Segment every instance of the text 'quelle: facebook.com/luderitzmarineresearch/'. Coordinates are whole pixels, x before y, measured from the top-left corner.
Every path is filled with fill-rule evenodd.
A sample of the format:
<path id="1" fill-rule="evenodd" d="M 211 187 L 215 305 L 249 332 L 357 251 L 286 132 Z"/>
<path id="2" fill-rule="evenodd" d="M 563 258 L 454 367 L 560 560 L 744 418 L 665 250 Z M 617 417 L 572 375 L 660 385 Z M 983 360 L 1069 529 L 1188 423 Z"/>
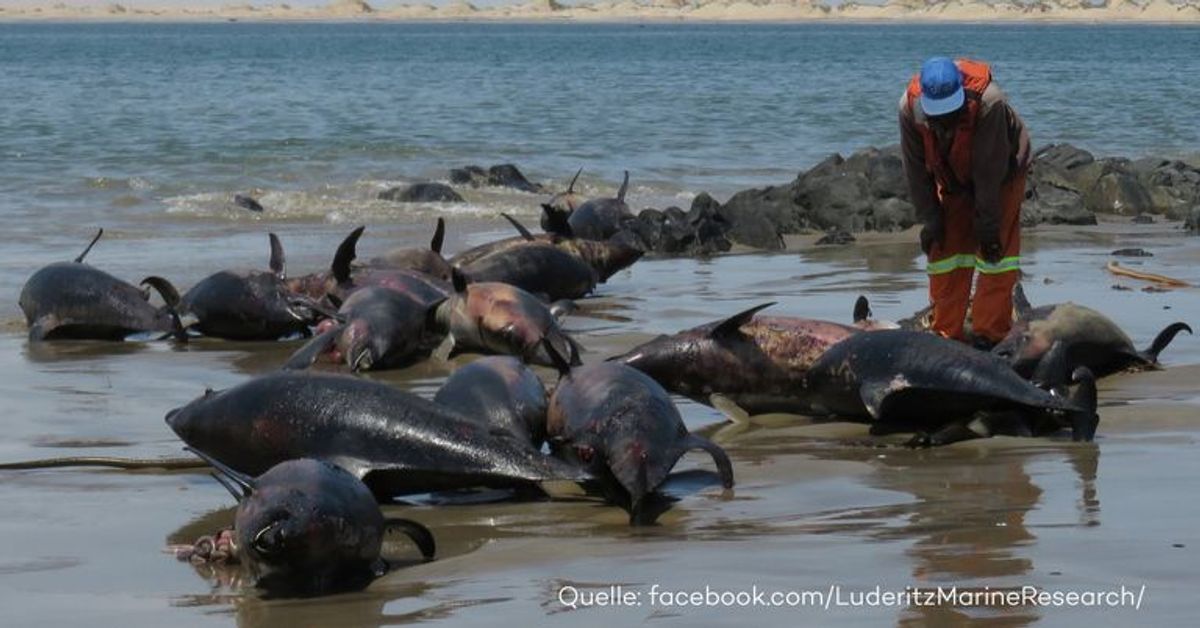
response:
<path id="1" fill-rule="evenodd" d="M 695 589 L 670 589 L 657 584 L 645 586 L 614 585 L 603 587 L 563 585 L 557 591 L 557 603 L 569 609 L 639 607 L 685 609 L 690 608 L 810 608 L 832 611 L 837 609 L 903 607 L 994 607 L 1132 608 L 1140 611 L 1146 591 L 1146 585 L 1129 587 L 1123 584 L 1114 587 L 1094 589 L 1049 589 L 1032 586 L 1009 587 L 1005 588 L 941 586 L 912 586 L 901 589 L 890 589 L 880 586 L 863 589 L 834 584 L 822 589 L 781 590 L 761 588 L 756 585 L 746 589 L 723 589 L 707 586 Z"/>

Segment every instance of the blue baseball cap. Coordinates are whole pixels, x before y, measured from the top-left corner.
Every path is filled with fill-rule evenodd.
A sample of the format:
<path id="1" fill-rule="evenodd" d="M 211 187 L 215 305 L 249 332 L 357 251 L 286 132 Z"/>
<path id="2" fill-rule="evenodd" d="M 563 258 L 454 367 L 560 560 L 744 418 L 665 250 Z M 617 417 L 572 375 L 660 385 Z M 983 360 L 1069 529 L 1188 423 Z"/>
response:
<path id="1" fill-rule="evenodd" d="M 922 109 L 927 116 L 938 116 L 951 113 L 961 108 L 965 100 L 961 72 L 953 61 L 946 57 L 931 57 L 923 63 L 920 74 L 921 96 L 920 101 Z"/>

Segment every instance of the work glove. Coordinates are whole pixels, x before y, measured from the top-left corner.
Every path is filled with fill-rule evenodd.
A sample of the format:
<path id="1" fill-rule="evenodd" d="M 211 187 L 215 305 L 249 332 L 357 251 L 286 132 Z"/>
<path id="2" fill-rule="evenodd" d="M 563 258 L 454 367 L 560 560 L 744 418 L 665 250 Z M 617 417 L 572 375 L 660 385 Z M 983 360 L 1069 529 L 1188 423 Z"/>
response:
<path id="1" fill-rule="evenodd" d="M 977 230 L 976 234 L 980 249 L 981 256 L 987 263 L 998 263 L 1003 257 L 1001 245 L 997 228 L 982 223 Z"/>
<path id="2" fill-rule="evenodd" d="M 944 226 L 941 218 L 938 216 L 927 221 L 920 231 L 920 246 L 923 253 L 928 256 L 934 244 L 942 242 L 944 237 Z"/>

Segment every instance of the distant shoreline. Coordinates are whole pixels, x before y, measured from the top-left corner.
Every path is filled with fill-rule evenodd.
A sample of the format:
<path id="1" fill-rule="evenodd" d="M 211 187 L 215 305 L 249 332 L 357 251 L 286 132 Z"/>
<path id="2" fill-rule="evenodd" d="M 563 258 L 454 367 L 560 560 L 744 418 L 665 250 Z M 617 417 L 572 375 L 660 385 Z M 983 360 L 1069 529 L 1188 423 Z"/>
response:
<path id="1" fill-rule="evenodd" d="M 551 0 L 541 0 L 534 4 L 477 8 L 463 1 L 440 7 L 428 5 L 391 5 L 380 8 L 355 0 L 336 0 L 323 8 L 284 8 L 288 5 L 215 7 L 211 9 L 157 9 L 113 3 L 101 6 L 67 7 L 49 1 L 41 7 L 0 7 L 0 23 L 42 22 L 173 23 L 213 23 L 234 22 L 267 23 L 489 23 L 669 24 L 674 23 L 721 24 L 848 24 L 893 23 L 916 24 L 964 23 L 983 24 L 1088 24 L 1200 25 L 1200 0 L 1175 5 L 1167 0 L 1151 0 L 1140 4 L 1127 0 L 1118 0 L 1100 8 L 1067 8 L 1051 0 L 1032 8 L 1011 4 L 986 5 L 973 0 L 959 0 L 913 8 L 897 4 L 869 5 L 848 4 L 836 7 L 798 3 L 755 4 L 734 0 L 701 0 L 678 7 L 643 5 L 628 0 L 562 7 Z"/>

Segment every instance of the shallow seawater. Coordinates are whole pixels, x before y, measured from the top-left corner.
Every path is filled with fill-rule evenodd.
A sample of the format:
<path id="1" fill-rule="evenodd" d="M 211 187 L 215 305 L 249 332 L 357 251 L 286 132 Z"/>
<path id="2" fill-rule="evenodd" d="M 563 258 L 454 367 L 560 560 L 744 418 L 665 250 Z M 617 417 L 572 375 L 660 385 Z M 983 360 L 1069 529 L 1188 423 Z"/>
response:
<path id="1" fill-rule="evenodd" d="M 790 625 L 799 620 L 869 625 L 938 623 L 970 617 L 1008 626 L 1050 619 L 1058 624 L 1181 623 L 1195 615 L 1191 597 L 1200 538 L 1192 498 L 1199 482 L 1200 341 L 1183 334 L 1163 355 L 1167 370 L 1103 379 L 1100 435 L 1094 444 L 1003 437 L 921 452 L 869 441 L 862 427 L 780 419 L 724 439 L 738 483 L 731 492 L 707 485 L 681 485 L 678 503 L 652 528 L 630 529 L 621 510 L 584 500 L 513 503 L 388 506 L 388 515 L 411 517 L 429 525 L 439 542 L 439 559 L 423 565 L 402 538 L 389 541 L 386 552 L 401 567 L 357 593 L 306 600 L 268 600 L 162 552 L 169 543 L 187 542 L 232 522 L 232 502 L 224 490 L 204 474 L 59 470 L 0 473 L 0 602 L 11 625 L 390 625 L 420 623 L 451 625 L 604 625 L 636 623 Z M 1 391 L 7 407 L 0 461 L 70 455 L 174 456 L 181 446 L 162 420 L 166 412 L 211 388 L 226 387 L 275 368 L 298 343 L 230 343 L 204 339 L 181 349 L 165 343 L 52 343 L 32 347 L 16 327 L 0 336 Z M 779 303 L 767 311 L 846 321 L 856 294 L 869 294 L 878 318 L 899 318 L 923 305 L 924 285 L 911 233 L 899 237 L 869 236 L 850 248 L 818 248 L 802 245 L 781 254 L 736 254 L 708 260 L 646 260 L 617 275 L 567 323 L 595 361 L 627 349 L 650 337 L 707 322 L 767 300 Z M 1027 234 L 1027 292 L 1034 303 L 1071 300 L 1104 310 L 1142 346 L 1164 325 L 1200 313 L 1200 294 L 1191 288 L 1162 293 L 1111 290 L 1117 281 L 1102 269 L 1111 249 L 1142 245 L 1157 255 L 1139 262 L 1148 269 L 1200 283 L 1200 243 L 1167 226 L 1106 225 L 1083 232 L 1053 228 Z M 1046 591 L 1130 590 L 1143 596 L 1141 610 L 1031 606 L 894 604 L 869 607 L 838 606 L 879 587 L 890 592 L 940 585 L 974 593 L 1037 587 Z M 665 605 L 648 597 L 655 584 L 658 592 L 808 592 L 805 606 L 781 608 Z M 430 362 L 404 371 L 370 377 L 429 396 L 454 364 Z M 690 428 L 710 434 L 723 418 L 714 410 L 680 398 L 679 405 Z M 641 604 L 585 608 L 586 603 L 618 586 Z M 298 247 L 298 272 L 318 268 L 320 256 Z M 711 468 L 708 457 L 694 452 L 682 460 L 680 470 Z M 397 240 L 414 245 L 425 236 L 414 229 Z M 329 241 L 323 234 L 296 235 L 297 242 Z M 838 595 L 827 608 L 812 594 Z"/>

